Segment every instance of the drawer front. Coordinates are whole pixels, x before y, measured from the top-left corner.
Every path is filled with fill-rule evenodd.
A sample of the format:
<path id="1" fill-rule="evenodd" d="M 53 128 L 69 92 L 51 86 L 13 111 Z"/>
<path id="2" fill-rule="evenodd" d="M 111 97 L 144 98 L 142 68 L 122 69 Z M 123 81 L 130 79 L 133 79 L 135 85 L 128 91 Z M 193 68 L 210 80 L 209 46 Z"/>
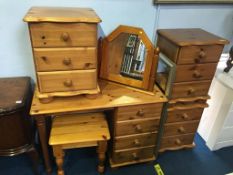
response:
<path id="1" fill-rule="evenodd" d="M 97 26 L 96 24 L 84 23 L 30 23 L 29 25 L 31 36 L 32 43 L 33 47 L 59 47 L 78 46 L 92 46 L 96 47 L 97 41 Z"/>
<path id="2" fill-rule="evenodd" d="M 91 70 L 69 71 L 49 72 L 38 72 L 38 77 L 40 92 L 58 92 L 67 91 L 84 90 L 93 89 L 97 87 L 97 82 L 96 77 L 97 77 L 95 68 Z"/>
<path id="3" fill-rule="evenodd" d="M 179 110 L 169 111 L 167 115 L 167 118 L 166 123 L 181 122 L 195 120 L 199 120 L 201 118 L 203 110 L 205 109 L 203 108 L 194 108 L 196 109 L 183 110 Z"/>
<path id="4" fill-rule="evenodd" d="M 154 132 L 158 130 L 159 124 L 160 119 L 158 118 L 154 118 L 156 119 L 152 119 L 146 120 L 148 119 L 142 120 L 135 120 L 124 122 L 117 122 L 116 125 L 116 129 L 115 127 L 116 132 L 115 136 L 121 136 L 133 134 L 137 134 L 149 132 Z"/>
<path id="5" fill-rule="evenodd" d="M 35 48 L 34 51 L 34 55 L 37 71 L 54 71 L 65 70 L 86 69 L 91 69 L 96 68 L 97 63 L 96 52 L 96 48 L 94 47 L 89 47 L 85 48 Z"/>
<path id="6" fill-rule="evenodd" d="M 211 83 L 211 81 L 207 80 L 209 81 L 188 82 L 182 83 L 174 83 L 172 89 L 172 98 L 179 98 L 201 96 L 206 96 L 208 93 L 209 87 Z"/>
<path id="7" fill-rule="evenodd" d="M 179 135 L 182 134 L 195 133 L 197 129 L 199 122 L 199 120 L 195 121 L 183 122 L 176 123 L 172 123 L 166 124 L 164 126 L 164 133 L 163 135 L 164 137 L 169 136 Z"/>
<path id="8" fill-rule="evenodd" d="M 131 120 L 136 119 L 140 119 L 147 118 L 156 117 L 160 118 L 161 114 L 162 107 L 163 103 L 158 103 L 156 104 L 150 104 L 142 105 L 138 105 L 123 107 L 119 107 L 117 110 L 117 121 Z"/>
<path id="9" fill-rule="evenodd" d="M 175 82 L 196 81 L 205 80 L 211 80 L 213 77 L 215 73 L 217 63 L 208 63 L 208 64 L 204 64 L 188 65 L 178 65 L 176 71 L 176 75 Z"/>
<path id="10" fill-rule="evenodd" d="M 184 145 L 189 145 L 193 143 L 195 134 L 186 134 L 184 135 L 175 136 L 169 137 L 163 137 L 161 141 L 160 150 L 162 149 L 169 148 L 178 147 Z"/>
<path id="11" fill-rule="evenodd" d="M 141 161 L 139 160 L 153 158 L 154 154 L 154 147 L 148 147 L 150 148 L 137 149 L 128 151 L 116 152 L 113 153 L 112 158 L 114 163 L 120 163 L 134 161 Z"/>
<path id="12" fill-rule="evenodd" d="M 115 150 L 119 150 L 132 148 L 136 148 L 146 146 L 150 146 L 155 145 L 155 144 L 157 137 L 157 133 L 149 133 L 147 134 L 143 134 L 131 136 L 122 137 L 118 137 L 116 138 L 114 143 L 115 147 L 114 146 Z"/>
<path id="13" fill-rule="evenodd" d="M 181 48 L 179 54 L 177 63 L 180 64 L 186 64 L 203 63 L 210 63 L 210 62 L 214 63 L 218 62 L 221 55 L 223 49 L 223 45 L 204 45 L 202 46 L 186 46 Z"/>

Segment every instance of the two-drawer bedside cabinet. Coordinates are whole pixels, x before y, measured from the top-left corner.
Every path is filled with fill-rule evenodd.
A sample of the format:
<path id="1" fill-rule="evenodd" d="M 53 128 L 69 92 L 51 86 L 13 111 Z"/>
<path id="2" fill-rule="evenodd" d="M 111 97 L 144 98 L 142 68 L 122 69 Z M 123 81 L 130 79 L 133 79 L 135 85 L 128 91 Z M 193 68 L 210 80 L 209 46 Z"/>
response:
<path id="1" fill-rule="evenodd" d="M 167 150 L 172 150 L 191 147 L 194 147 L 193 141 L 202 113 L 205 107 L 208 107 L 206 100 L 210 98 L 208 94 L 209 87 L 215 72 L 217 64 L 223 49 L 224 45 L 228 43 L 228 41 L 212 34 L 201 29 L 162 29 L 158 31 L 158 46 L 163 54 L 175 65 L 175 75 L 169 86 L 169 101 L 164 112 L 164 126 L 160 131 L 161 140 L 160 141 L 160 152 Z"/>
<path id="2" fill-rule="evenodd" d="M 95 94 L 99 93 L 99 88 L 97 82 L 97 25 L 101 20 L 92 9 L 84 8 L 70 8 L 48 7 L 32 7 L 28 12 L 24 18 L 24 22 L 28 22 L 36 73 L 38 90 L 37 97 L 45 101 L 47 101 L 55 96 L 69 96 L 81 94 Z"/>

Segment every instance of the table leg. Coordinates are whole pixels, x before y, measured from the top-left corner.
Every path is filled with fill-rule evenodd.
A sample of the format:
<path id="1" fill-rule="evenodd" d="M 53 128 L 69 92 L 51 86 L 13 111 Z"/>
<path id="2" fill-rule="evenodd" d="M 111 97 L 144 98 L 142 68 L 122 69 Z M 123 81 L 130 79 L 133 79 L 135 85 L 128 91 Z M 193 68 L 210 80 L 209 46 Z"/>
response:
<path id="1" fill-rule="evenodd" d="M 48 141 L 46 129 L 46 121 L 44 116 L 37 116 L 39 117 L 35 117 L 37 127 L 39 135 L 39 137 L 42 149 L 44 159 L 46 170 L 48 174 L 51 174 L 52 170 L 51 164 L 49 156 L 48 145 Z"/>

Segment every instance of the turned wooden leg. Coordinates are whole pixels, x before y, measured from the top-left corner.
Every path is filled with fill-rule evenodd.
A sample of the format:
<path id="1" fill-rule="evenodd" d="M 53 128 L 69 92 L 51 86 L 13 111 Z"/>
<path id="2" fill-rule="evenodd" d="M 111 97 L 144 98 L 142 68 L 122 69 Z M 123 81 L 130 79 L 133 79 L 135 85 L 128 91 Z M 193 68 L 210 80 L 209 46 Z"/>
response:
<path id="1" fill-rule="evenodd" d="M 40 141 L 42 149 L 44 159 L 46 170 L 48 174 L 51 174 L 52 171 L 51 164 L 49 157 L 48 144 L 48 140 L 47 136 L 46 127 L 45 117 L 43 116 L 36 116 L 35 118 L 38 131 Z"/>
<path id="2" fill-rule="evenodd" d="M 57 170 L 57 174 L 60 175 L 64 175 L 63 165 L 64 161 L 64 151 L 63 151 L 61 146 L 53 146 L 53 152 L 55 159 L 56 157 Z"/>
<path id="3" fill-rule="evenodd" d="M 98 164 L 98 171 L 99 173 L 103 173 L 104 171 L 105 157 L 107 156 L 105 156 L 107 148 L 107 139 L 106 141 L 104 140 L 105 141 L 100 141 L 98 142 L 98 146 L 97 150 L 99 163 Z"/>

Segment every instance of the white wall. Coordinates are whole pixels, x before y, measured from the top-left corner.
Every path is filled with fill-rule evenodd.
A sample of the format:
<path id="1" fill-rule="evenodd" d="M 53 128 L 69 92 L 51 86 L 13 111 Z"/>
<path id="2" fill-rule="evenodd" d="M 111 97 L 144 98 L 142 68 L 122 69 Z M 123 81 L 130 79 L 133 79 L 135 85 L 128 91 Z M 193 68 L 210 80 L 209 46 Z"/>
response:
<path id="1" fill-rule="evenodd" d="M 6 0 L 0 0 L 0 31 L 1 35 L 0 46 L 0 77 L 19 76 L 27 75 L 35 78 L 32 59 L 32 55 L 28 32 L 26 23 L 21 20 L 31 6 L 56 6 L 79 7 L 90 7 L 94 9 L 102 19 L 101 28 L 102 32 L 107 35 L 119 25 L 122 24 L 142 27 L 148 35 L 154 42 L 156 28 L 199 27 L 229 39 L 233 39 L 233 5 L 203 5 L 205 6 L 197 5 L 186 5 L 188 6 L 180 5 L 172 5 L 154 6 L 152 0 L 68 0 L 26 0 L 22 1 Z"/>

